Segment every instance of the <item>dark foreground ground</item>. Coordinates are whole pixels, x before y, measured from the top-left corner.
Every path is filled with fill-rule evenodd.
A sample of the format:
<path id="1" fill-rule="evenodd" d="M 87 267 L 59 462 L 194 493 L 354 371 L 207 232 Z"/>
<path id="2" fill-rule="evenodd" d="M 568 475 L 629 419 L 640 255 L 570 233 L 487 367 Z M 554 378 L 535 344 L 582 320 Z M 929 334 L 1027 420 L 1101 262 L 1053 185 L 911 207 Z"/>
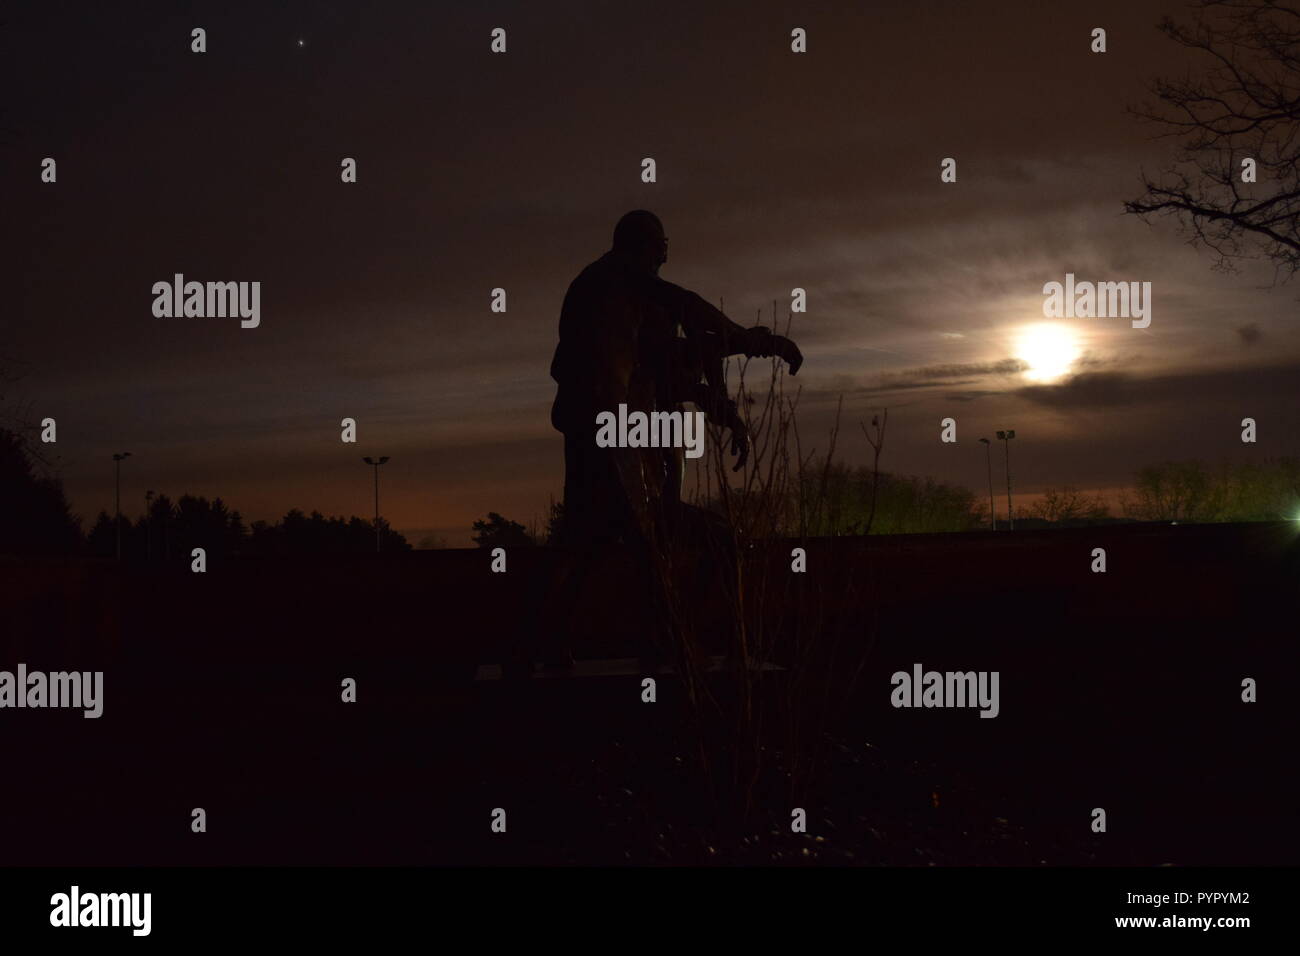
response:
<path id="1" fill-rule="evenodd" d="M 806 542 L 809 572 L 789 577 L 789 543 L 752 559 L 753 600 L 785 623 L 771 654 L 789 664 L 790 607 L 798 607 L 803 632 L 834 633 L 844 646 L 827 671 L 858 660 L 865 668 L 831 711 L 834 720 L 803 735 L 820 747 L 821 773 L 792 775 L 779 733 L 768 740 L 748 811 L 724 797 L 725 738 L 713 734 L 715 788 L 701 766 L 679 680 L 662 675 L 656 704 L 642 703 L 639 676 L 476 682 L 474 664 L 499 661 L 509 636 L 527 629 L 530 590 L 554 555 L 517 552 L 506 575 L 491 574 L 483 551 L 425 552 L 371 560 L 214 562 L 205 575 L 160 573 L 90 562 L 5 563 L 0 568 L 0 668 L 104 670 L 104 717 L 41 710 L 0 710 L 0 864 L 682 863 L 1123 865 L 1296 863 L 1297 590 L 1300 524 L 1115 528 Z M 929 670 L 999 670 L 1001 714 L 981 720 L 975 710 L 892 709 L 889 675 L 917 663 Z M 591 585 L 573 639 L 580 657 L 625 656 L 644 617 L 625 575 L 614 566 Z M 774 726 L 819 675 L 816 668 L 765 674 L 755 706 Z M 1093 547 L 1106 548 L 1108 573 L 1089 572 Z M 340 702 L 342 678 L 358 680 L 358 703 Z M 790 833 L 792 808 L 807 810 L 807 834 Z M 1242 678 L 1259 681 L 1258 703 L 1241 702 Z M 191 833 L 191 809 L 207 810 L 208 832 Z M 1107 833 L 1090 831 L 1094 807 L 1107 810 Z M 506 810 L 506 833 L 489 829 L 494 808 Z M 825 698 L 846 687 L 838 673 L 827 678 Z M 729 686 L 720 676 L 710 686 L 726 701 Z"/>

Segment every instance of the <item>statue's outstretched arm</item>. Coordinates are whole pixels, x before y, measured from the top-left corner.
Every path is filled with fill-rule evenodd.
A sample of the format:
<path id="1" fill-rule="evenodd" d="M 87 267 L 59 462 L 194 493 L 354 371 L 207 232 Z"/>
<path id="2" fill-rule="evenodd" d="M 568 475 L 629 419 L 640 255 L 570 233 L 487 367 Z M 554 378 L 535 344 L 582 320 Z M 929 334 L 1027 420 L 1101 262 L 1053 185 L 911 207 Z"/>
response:
<path id="1" fill-rule="evenodd" d="M 736 323 L 696 293 L 656 277 L 651 283 L 651 294 L 662 304 L 679 309 L 682 324 L 688 336 L 716 336 L 721 342 L 714 351 L 720 351 L 722 356 L 741 355 L 752 357 L 776 356 L 786 361 L 792 375 L 797 374 L 803 360 L 802 354 L 793 341 L 762 326 L 745 328 Z"/>

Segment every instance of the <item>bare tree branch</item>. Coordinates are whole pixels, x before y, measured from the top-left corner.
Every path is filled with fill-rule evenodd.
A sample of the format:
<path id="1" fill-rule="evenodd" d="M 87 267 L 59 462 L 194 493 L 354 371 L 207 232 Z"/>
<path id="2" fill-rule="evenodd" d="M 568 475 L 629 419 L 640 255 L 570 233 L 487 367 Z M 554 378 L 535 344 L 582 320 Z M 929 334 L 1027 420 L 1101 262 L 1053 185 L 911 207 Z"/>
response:
<path id="1" fill-rule="evenodd" d="M 1147 219 L 1161 214 L 1175 217 L 1191 243 L 1213 253 L 1216 269 L 1232 272 L 1243 258 L 1270 261 L 1283 282 L 1300 270 L 1300 10 L 1279 0 L 1198 0 L 1190 24 L 1166 18 L 1159 27 L 1166 36 L 1207 62 L 1201 76 L 1155 81 L 1151 90 L 1155 101 L 1129 111 L 1157 128 L 1156 138 L 1175 137 L 1181 141 L 1171 165 L 1157 177 L 1142 176 L 1144 195 L 1125 203 L 1125 212 Z M 1242 182 L 1244 159 L 1255 160 L 1257 182 Z"/>

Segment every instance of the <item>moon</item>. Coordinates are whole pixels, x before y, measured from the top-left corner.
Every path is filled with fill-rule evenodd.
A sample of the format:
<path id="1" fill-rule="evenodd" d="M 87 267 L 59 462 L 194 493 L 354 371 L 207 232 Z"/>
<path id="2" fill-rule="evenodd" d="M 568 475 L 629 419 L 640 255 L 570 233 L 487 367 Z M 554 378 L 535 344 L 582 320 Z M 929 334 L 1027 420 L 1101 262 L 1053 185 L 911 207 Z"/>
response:
<path id="1" fill-rule="evenodd" d="M 1067 374 L 1082 352 L 1077 334 L 1068 325 L 1057 323 L 1038 323 L 1021 329 L 1017 336 L 1015 346 L 1015 355 L 1028 366 L 1023 373 L 1028 380 L 1041 384 L 1050 384 L 1059 380 Z"/>

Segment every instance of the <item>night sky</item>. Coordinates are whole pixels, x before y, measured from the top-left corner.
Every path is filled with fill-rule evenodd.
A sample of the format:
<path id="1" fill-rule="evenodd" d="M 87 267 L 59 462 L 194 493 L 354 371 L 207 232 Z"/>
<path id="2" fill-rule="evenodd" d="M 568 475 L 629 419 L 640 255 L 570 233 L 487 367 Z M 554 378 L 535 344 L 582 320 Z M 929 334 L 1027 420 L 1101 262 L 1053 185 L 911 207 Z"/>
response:
<path id="1" fill-rule="evenodd" d="M 1225 276 L 1168 221 L 1148 225 L 1122 209 L 1142 192 L 1140 176 L 1168 166 L 1176 145 L 1129 115 L 1155 77 L 1193 64 L 1155 26 L 1181 3 L 1046 3 L 532 3 L 40 5 L 3 16 L 5 308 L 0 319 L 0 354 L 17 380 L 3 392 L 58 422 L 57 460 L 75 510 L 87 519 L 112 506 L 112 452 L 133 452 L 123 469 L 123 511 L 139 513 L 147 490 L 220 496 L 248 520 L 277 518 L 290 508 L 369 516 L 373 486 L 361 455 L 392 455 L 382 474 L 384 515 L 414 542 L 434 532 L 464 546 L 471 522 L 492 509 L 527 523 L 563 492 L 562 440 L 548 422 L 555 387 L 548 373 L 563 293 L 577 272 L 607 249 L 615 220 L 633 207 L 657 211 L 672 242 L 663 277 L 698 292 L 746 325 L 803 286 L 809 304 L 790 332 L 804 351 L 800 431 L 821 445 L 839 394 L 844 396 L 843 458 L 865 463 L 870 451 L 856 424 L 884 404 L 891 409 L 883 469 L 987 487 L 982 436 L 1015 427 L 1012 465 L 1018 491 L 1067 485 L 1113 493 L 1142 465 L 1166 458 L 1242 458 L 1300 454 L 1294 397 L 1300 377 L 1295 285 L 1269 287 L 1274 274 L 1262 263 Z M 1148 330 L 1120 318 L 1061 319 L 1078 347 L 1073 362 L 1052 374 L 1020 364 L 1019 334 L 1042 320 L 1042 285 L 1069 272 L 1081 279 L 1151 281 L 1155 306 Z M 188 279 L 262 282 L 260 328 L 229 318 L 155 318 L 151 286 L 180 272 Z M 957 418 L 958 444 L 939 443 L 939 420 Z M 1242 445 L 1239 421 L 1259 421 L 1259 444 Z M 358 444 L 339 442 L 341 418 L 358 420 Z M 1094 26 L 1108 29 L 1108 53 L 1088 52 Z M 808 30 L 808 54 L 790 53 L 792 28 Z M 958 159 L 958 183 L 940 183 L 942 158 Z M 58 184 L 39 182 L 43 157 L 57 159 Z M 339 182 L 342 158 L 357 159 L 358 183 Z M 508 53 L 492 55 L 489 32 L 508 30 Z M 191 28 L 207 29 L 207 53 L 190 53 Z M 658 183 L 639 181 L 644 156 L 658 161 Z M 508 313 L 488 309 L 495 286 L 508 290 Z"/>

